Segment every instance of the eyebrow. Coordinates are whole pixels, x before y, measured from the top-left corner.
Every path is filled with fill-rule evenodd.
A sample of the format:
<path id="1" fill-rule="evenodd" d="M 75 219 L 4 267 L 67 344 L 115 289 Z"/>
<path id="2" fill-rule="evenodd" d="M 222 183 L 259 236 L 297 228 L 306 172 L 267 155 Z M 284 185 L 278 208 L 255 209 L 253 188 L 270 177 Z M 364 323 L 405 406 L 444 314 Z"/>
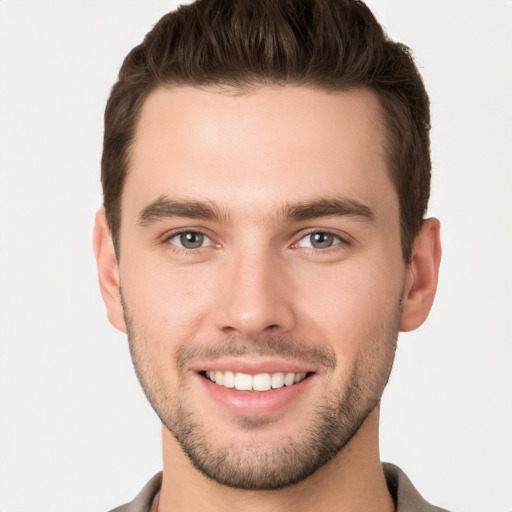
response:
<path id="1" fill-rule="evenodd" d="M 368 206 L 356 200 L 345 198 L 327 198 L 301 202 L 285 206 L 283 210 L 283 217 L 297 221 L 307 220 L 316 218 L 327 217 L 353 217 L 359 220 L 368 221 L 375 221 L 375 214 Z"/>
<path id="2" fill-rule="evenodd" d="M 219 207 L 210 201 L 186 200 L 174 200 L 165 196 L 161 196 L 140 211 L 138 219 L 138 225 L 145 226 L 161 219 L 176 217 L 180 217 L 196 219 L 220 221 L 224 220 L 227 216 L 221 211 Z"/>
<path id="3" fill-rule="evenodd" d="M 301 221 L 325 217 L 349 217 L 364 221 L 374 221 L 375 217 L 374 212 L 366 205 L 356 200 L 345 198 L 323 198 L 284 205 L 277 217 L 277 221 Z M 162 195 L 139 212 L 138 225 L 145 226 L 162 219 L 177 217 L 206 220 L 212 220 L 218 222 L 225 221 L 229 216 L 227 212 L 222 210 L 214 202 L 202 200 L 176 200 Z"/>

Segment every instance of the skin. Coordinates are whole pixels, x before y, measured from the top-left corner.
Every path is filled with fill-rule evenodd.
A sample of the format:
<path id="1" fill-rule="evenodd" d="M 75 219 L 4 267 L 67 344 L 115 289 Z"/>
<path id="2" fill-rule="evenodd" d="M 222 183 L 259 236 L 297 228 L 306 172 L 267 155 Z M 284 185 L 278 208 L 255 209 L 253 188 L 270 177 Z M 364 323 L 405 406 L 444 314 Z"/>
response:
<path id="1" fill-rule="evenodd" d="M 111 323 L 129 335 L 132 354 L 142 386 L 167 428 L 163 428 L 164 477 L 158 510 L 312 510 L 395 510 L 380 466 L 378 442 L 378 404 L 392 364 L 398 331 L 416 329 L 427 317 L 434 297 L 440 258 L 439 222 L 428 218 L 414 244 L 411 262 L 403 262 L 400 241 L 398 199 L 386 168 L 378 101 L 373 93 L 364 89 L 332 94 L 306 87 L 261 87 L 241 94 L 188 87 L 156 90 L 148 98 L 141 113 L 122 200 L 120 258 L 116 258 L 104 212 L 98 212 L 94 237 L 101 289 Z M 174 436 L 185 435 L 175 418 L 185 415 L 191 418 L 209 453 L 228 452 L 227 463 L 270 468 L 269 453 L 296 443 L 299 448 L 308 443 L 308 433 L 319 418 L 318 407 L 329 405 L 334 410 L 352 401 L 351 422 L 340 416 L 354 432 L 339 433 L 339 451 L 310 475 L 278 490 L 247 490 L 221 484 L 204 475 L 190 462 Z M 268 411 L 251 402 L 234 412 L 215 396 L 199 371 L 216 366 L 255 369 L 263 370 L 288 363 L 310 371 L 298 394 Z M 298 205 L 313 202 L 323 204 L 342 200 L 345 210 L 325 215 L 325 210 L 294 217 Z M 179 247 L 183 231 L 204 233 L 204 245 L 194 249 Z M 311 247 L 311 233 L 334 234 L 328 247 Z M 199 214 L 197 202 L 212 208 L 217 215 Z M 360 391 L 351 394 L 354 382 Z"/>

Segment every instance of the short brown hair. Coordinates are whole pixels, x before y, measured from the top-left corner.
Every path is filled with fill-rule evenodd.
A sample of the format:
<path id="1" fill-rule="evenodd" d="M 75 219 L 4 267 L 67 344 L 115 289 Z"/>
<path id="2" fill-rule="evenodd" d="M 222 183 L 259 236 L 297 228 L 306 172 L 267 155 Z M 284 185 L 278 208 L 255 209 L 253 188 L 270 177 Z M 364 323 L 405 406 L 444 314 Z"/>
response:
<path id="1" fill-rule="evenodd" d="M 379 98 L 386 131 L 388 168 L 399 197 L 402 251 L 405 262 L 410 260 L 413 241 L 421 227 L 429 199 L 431 170 L 429 133 L 430 129 L 429 99 L 408 47 L 389 39 L 365 4 L 357 0 L 198 0 L 163 16 L 142 42 L 131 51 L 125 59 L 106 106 L 102 172 L 104 204 L 115 247 L 119 255 L 119 234 L 121 214 L 121 198 L 128 168 L 129 151 L 134 139 L 138 118 L 145 99 L 158 87 L 188 85 L 196 86 L 223 85 L 238 88 L 276 84 L 291 84 L 332 91 L 338 91 L 361 87 L 371 88 Z"/>

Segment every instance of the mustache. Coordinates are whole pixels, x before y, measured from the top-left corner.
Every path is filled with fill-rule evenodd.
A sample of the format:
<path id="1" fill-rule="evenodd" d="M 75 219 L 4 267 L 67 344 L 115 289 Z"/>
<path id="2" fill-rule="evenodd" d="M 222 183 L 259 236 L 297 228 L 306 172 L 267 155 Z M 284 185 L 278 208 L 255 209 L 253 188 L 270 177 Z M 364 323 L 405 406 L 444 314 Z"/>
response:
<path id="1" fill-rule="evenodd" d="M 183 345 L 176 354 L 176 364 L 178 372 L 183 372 L 198 360 L 206 360 L 210 361 L 226 357 L 277 357 L 296 360 L 311 363 L 320 368 L 331 371 L 335 369 L 337 364 L 334 351 L 328 347 L 310 343 L 287 336 L 269 336 L 256 341 L 246 340 L 235 337 L 228 337 L 213 343 L 191 342 Z"/>

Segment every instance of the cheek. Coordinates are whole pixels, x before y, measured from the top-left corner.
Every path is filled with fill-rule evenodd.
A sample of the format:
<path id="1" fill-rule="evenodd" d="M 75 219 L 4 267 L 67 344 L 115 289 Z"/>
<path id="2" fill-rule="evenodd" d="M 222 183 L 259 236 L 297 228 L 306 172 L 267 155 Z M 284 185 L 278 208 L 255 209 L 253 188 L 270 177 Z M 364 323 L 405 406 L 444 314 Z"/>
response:
<path id="1" fill-rule="evenodd" d="M 315 287 L 304 283 L 297 285 L 294 295 L 297 299 L 296 306 L 302 327 L 307 330 L 306 336 L 320 336 L 321 340 L 331 343 L 336 352 L 342 351 L 348 358 L 360 350 L 362 345 L 372 343 L 374 339 L 385 335 L 391 323 L 395 321 L 401 293 L 403 276 L 400 272 L 381 272 L 378 265 L 351 265 L 341 266 L 335 270 L 323 271 L 314 278 Z"/>
<path id="2" fill-rule="evenodd" d="M 161 262 L 156 263 L 139 258 L 126 265 L 131 271 L 121 275 L 123 294 L 131 316 L 137 327 L 143 328 L 156 342 L 160 337 L 167 344 L 178 338 L 190 338 L 199 327 L 204 316 L 208 314 L 212 301 L 212 283 L 204 271 L 199 272 L 189 268 L 174 268 Z"/>

